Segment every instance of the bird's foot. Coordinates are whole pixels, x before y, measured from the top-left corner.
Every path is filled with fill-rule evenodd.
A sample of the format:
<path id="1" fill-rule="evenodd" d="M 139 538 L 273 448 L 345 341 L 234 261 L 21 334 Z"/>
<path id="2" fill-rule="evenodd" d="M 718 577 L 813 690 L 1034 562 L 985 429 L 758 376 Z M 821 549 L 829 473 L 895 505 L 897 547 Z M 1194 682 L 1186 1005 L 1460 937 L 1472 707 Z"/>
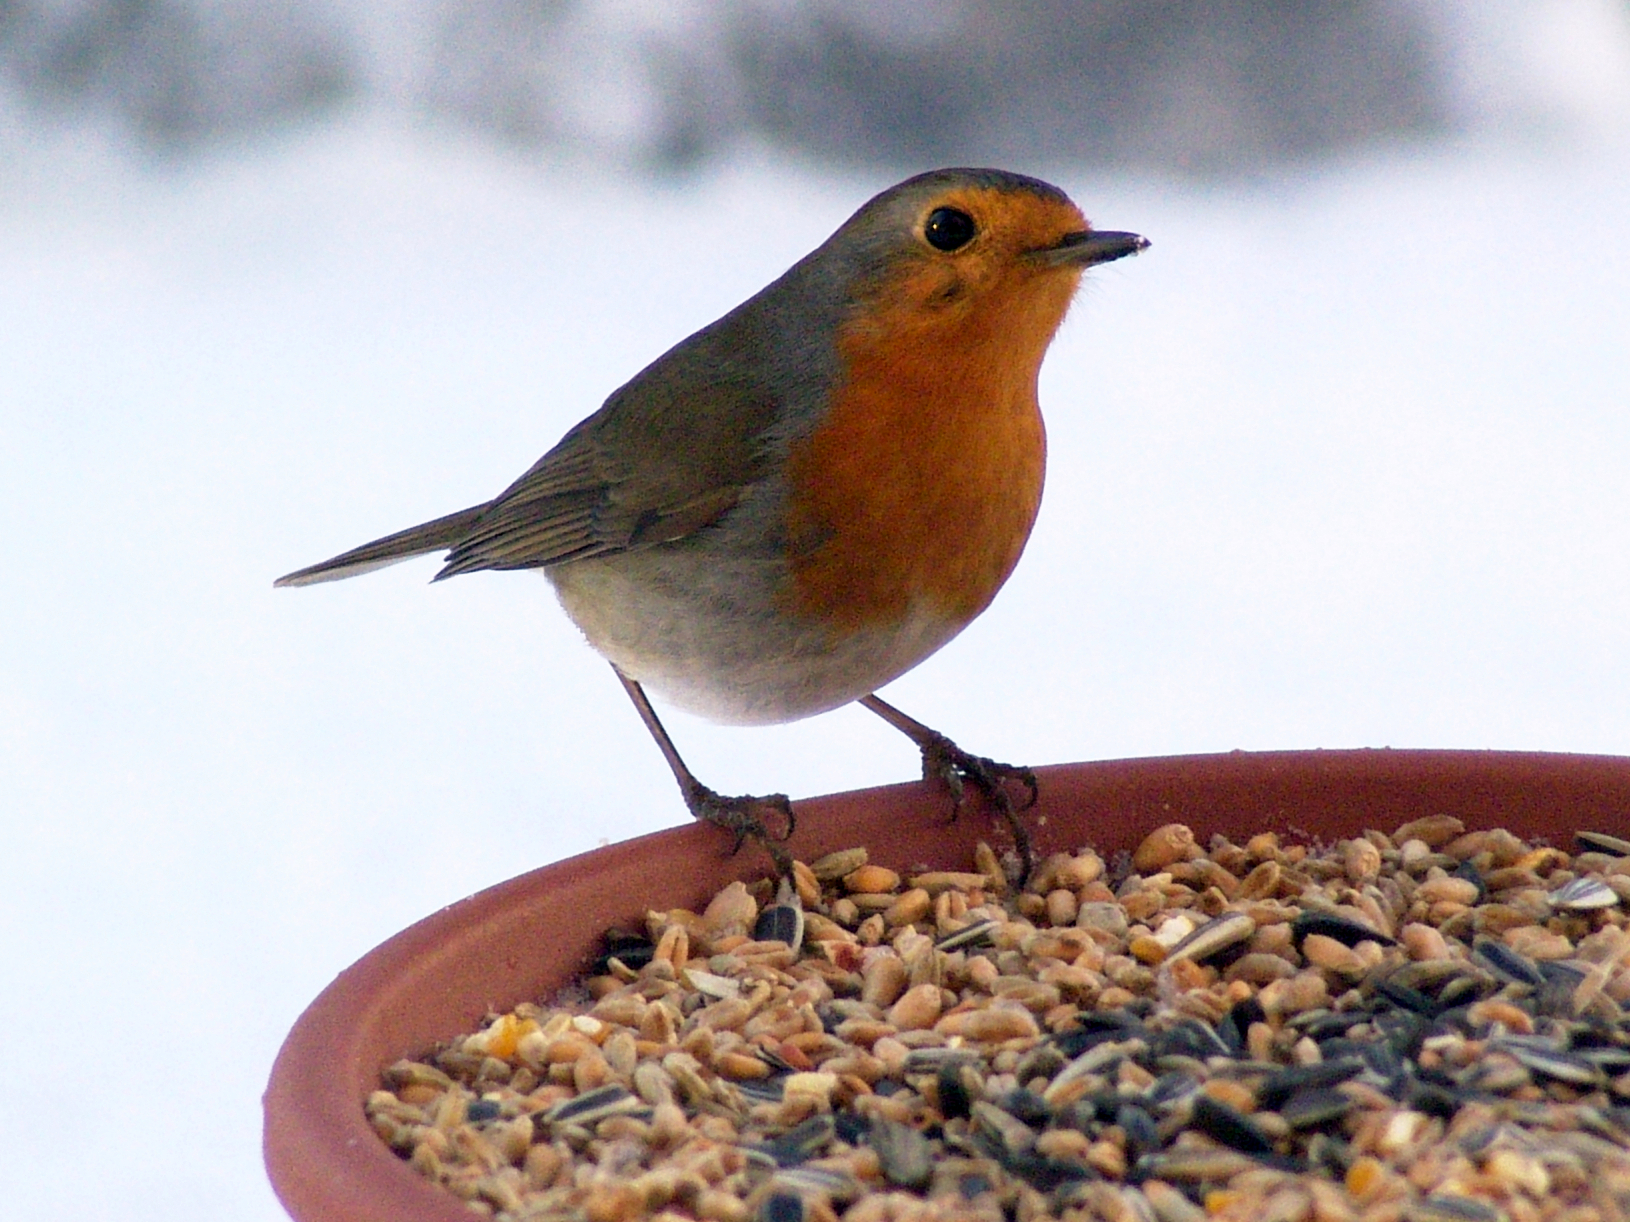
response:
<path id="1" fill-rule="evenodd" d="M 931 732 L 932 736 L 921 745 L 924 779 L 945 783 L 954 801 L 953 818 L 960 812 L 970 785 L 981 793 L 1006 823 L 1012 835 L 1021 863 L 1021 883 L 1029 877 L 1034 865 L 1034 852 L 1029 832 L 1019 815 L 1034 806 L 1040 794 L 1035 772 L 1029 767 L 1011 765 L 968 753 L 942 734 Z M 1023 800 L 1016 805 L 1008 782 L 1016 782 L 1024 791 Z"/>
<path id="2" fill-rule="evenodd" d="M 782 845 L 795 831 L 796 821 L 790 800 L 785 794 L 725 796 L 692 779 L 684 788 L 687 805 L 695 818 L 726 830 L 733 838 L 731 854 L 738 852 L 749 839 L 758 843 L 772 859 L 780 876 L 791 877 L 792 859 Z"/>

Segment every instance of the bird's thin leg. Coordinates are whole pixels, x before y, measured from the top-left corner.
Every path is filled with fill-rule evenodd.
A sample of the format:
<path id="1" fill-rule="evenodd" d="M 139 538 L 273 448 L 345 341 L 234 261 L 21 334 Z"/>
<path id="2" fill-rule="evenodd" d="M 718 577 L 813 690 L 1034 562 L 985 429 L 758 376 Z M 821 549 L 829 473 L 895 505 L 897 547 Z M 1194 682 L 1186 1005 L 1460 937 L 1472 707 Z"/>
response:
<path id="1" fill-rule="evenodd" d="M 1030 768 L 1005 764 L 966 752 L 946 736 L 911 717 L 873 694 L 861 698 L 858 702 L 909 737 L 922 752 L 924 779 L 943 781 L 950 790 L 957 811 L 961 809 L 966 787 L 970 783 L 984 794 L 1009 826 L 1022 863 L 1023 877 L 1028 878 L 1034 863 L 1033 849 L 1028 830 L 1018 816 L 1036 803 L 1039 791 L 1035 774 Z M 1016 807 L 1004 784 L 1009 780 L 1017 780 L 1028 793 L 1024 802 Z"/>
<path id="2" fill-rule="evenodd" d="M 699 781 L 684 762 L 639 683 L 613 665 L 614 670 L 671 769 L 693 816 L 722 828 L 734 837 L 733 854 L 750 838 L 761 844 L 783 876 L 791 876 L 791 858 L 779 843 L 791 837 L 795 828 L 795 818 L 790 801 L 785 794 L 734 797 L 721 795 Z M 773 831 L 763 818 L 765 812 L 772 813 L 783 825 L 779 832 Z"/>

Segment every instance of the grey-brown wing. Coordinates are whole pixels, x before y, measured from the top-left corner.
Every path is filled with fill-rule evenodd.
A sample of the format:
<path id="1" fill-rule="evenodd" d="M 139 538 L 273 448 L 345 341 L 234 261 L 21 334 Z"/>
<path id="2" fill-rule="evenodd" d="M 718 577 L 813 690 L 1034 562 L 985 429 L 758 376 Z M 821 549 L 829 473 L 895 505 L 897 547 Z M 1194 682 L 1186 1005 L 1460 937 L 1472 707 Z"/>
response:
<path id="1" fill-rule="evenodd" d="M 718 521 L 767 470 L 766 440 L 781 413 L 777 394 L 762 378 L 746 373 L 756 362 L 740 360 L 744 348 L 765 343 L 765 324 L 750 302 L 673 349 L 625 385 L 493 501 L 393 534 L 282 578 L 277 585 L 302 585 L 352 576 L 417 555 L 445 549 L 449 555 L 436 580 L 477 570 L 534 568 L 681 539 Z"/>
<path id="2" fill-rule="evenodd" d="M 776 416 L 776 403 L 760 389 L 695 365 L 687 353 L 676 352 L 614 394 L 601 411 L 582 423 L 486 508 L 452 550 L 436 580 L 476 570 L 532 568 L 678 540 L 706 527 L 734 506 L 748 487 L 765 474 L 764 438 Z"/>
<path id="3" fill-rule="evenodd" d="M 598 524 L 610 491 L 591 446 L 575 430 L 499 498 L 380 538 L 279 578 L 274 586 L 303 586 L 348 578 L 428 553 L 448 551 L 448 561 L 435 580 L 470 570 L 536 567 L 615 549 Z"/>

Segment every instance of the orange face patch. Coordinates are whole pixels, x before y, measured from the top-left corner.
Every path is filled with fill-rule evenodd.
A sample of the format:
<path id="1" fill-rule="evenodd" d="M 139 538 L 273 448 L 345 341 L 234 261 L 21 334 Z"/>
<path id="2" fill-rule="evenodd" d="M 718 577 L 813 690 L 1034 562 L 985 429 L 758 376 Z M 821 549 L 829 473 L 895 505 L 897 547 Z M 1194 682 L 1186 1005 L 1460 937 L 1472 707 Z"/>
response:
<path id="1" fill-rule="evenodd" d="M 1026 192 L 963 188 L 933 202 L 966 210 L 980 226 L 976 238 L 958 251 L 941 252 L 924 243 L 900 256 L 838 333 L 837 344 L 845 375 L 821 424 L 790 452 L 787 530 L 792 572 L 788 609 L 843 627 L 888 626 L 923 608 L 964 624 L 987 606 L 1018 561 L 1039 507 L 1045 463 L 1044 431 L 1036 396 L 1038 368 L 1077 288 L 1081 271 L 1026 257 L 1087 226 L 1073 205 Z"/>

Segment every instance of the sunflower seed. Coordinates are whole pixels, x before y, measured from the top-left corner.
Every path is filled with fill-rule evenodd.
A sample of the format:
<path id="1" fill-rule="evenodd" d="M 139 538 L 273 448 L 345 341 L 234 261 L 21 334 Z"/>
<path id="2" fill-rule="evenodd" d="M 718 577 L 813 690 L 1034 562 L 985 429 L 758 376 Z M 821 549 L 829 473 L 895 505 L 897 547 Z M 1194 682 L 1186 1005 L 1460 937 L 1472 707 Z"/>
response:
<path id="1" fill-rule="evenodd" d="M 705 996 L 721 1000 L 738 998 L 741 994 L 741 984 L 738 980 L 699 970 L 686 970 L 680 973 L 682 981 L 697 992 Z"/>
<path id="2" fill-rule="evenodd" d="M 970 1068 L 967 1062 L 948 1061 L 942 1064 L 936 1074 L 936 1090 L 941 1114 L 948 1119 L 971 1117 L 974 1093 L 969 1086 Z"/>
<path id="3" fill-rule="evenodd" d="M 1344 1057 L 1336 1059 L 1320 1061 L 1309 1065 L 1291 1067 L 1275 1071 L 1262 1081 L 1256 1092 L 1261 1106 L 1275 1110 L 1295 1093 L 1333 1087 L 1356 1076 L 1364 1070 L 1365 1062 L 1359 1057 Z"/>
<path id="4" fill-rule="evenodd" d="M 1170 949 L 1162 963 L 1168 964 L 1187 959 L 1201 962 L 1250 938 L 1256 929 L 1256 922 L 1245 912 L 1234 911 L 1224 913 L 1193 930 Z"/>
<path id="5" fill-rule="evenodd" d="M 626 968 L 637 971 L 652 961 L 656 947 L 650 939 L 642 935 L 619 930 L 608 930 L 604 936 L 604 952 L 596 961 L 592 970 L 595 975 L 609 974 L 611 961 L 615 960 L 623 964 Z"/>
<path id="6" fill-rule="evenodd" d="M 1149 1045 L 1143 1040 L 1134 1038 L 1121 1041 L 1106 1040 L 1095 1045 L 1070 1062 L 1054 1077 L 1050 1090 L 1055 1090 L 1086 1075 L 1103 1070 L 1122 1059 L 1136 1056 L 1146 1051 Z"/>
<path id="7" fill-rule="evenodd" d="M 1195 1146 L 1175 1148 L 1139 1159 L 1136 1165 L 1136 1174 L 1139 1179 L 1153 1178 L 1181 1183 L 1223 1182 L 1256 1167 L 1256 1162 L 1244 1154 L 1228 1148 Z"/>
<path id="8" fill-rule="evenodd" d="M 862 1191 L 860 1185 L 853 1176 L 843 1172 L 815 1166 L 801 1166 L 779 1170 L 770 1181 L 774 1189 L 784 1192 L 821 1194 L 831 1200 L 834 1204 L 850 1202 L 858 1198 Z"/>
<path id="9" fill-rule="evenodd" d="M 1330 1089 L 1311 1089 L 1297 1092 L 1283 1103 L 1277 1112 L 1293 1130 L 1317 1128 L 1343 1118 L 1355 1108 L 1357 1102 L 1349 1095 Z"/>
<path id="10" fill-rule="evenodd" d="M 501 1113 L 501 1104 L 495 1100 L 478 1099 L 469 1101 L 466 1106 L 465 1120 L 470 1123 L 480 1123 L 497 1119 Z"/>
<path id="11" fill-rule="evenodd" d="M 757 1102 L 778 1103 L 782 1102 L 785 1096 L 784 1090 L 786 1079 L 791 1075 L 786 1073 L 777 1073 L 765 1078 L 755 1079 L 747 1079 L 734 1083 L 735 1088 L 750 1100 Z"/>
<path id="12" fill-rule="evenodd" d="M 868 852 L 863 846 L 829 853 L 808 864 L 812 873 L 817 880 L 826 883 L 834 882 L 860 868 L 868 863 Z"/>
<path id="13" fill-rule="evenodd" d="M 1506 1216 L 1502 1211 L 1483 1201 L 1467 1196 L 1428 1195 L 1406 1205 L 1404 1215 L 1411 1222 L 1503 1222 Z"/>
<path id="14" fill-rule="evenodd" d="M 1052 1041 L 1065 1058 L 1073 1059 L 1100 1043 L 1145 1035 L 1146 1030 L 1139 1017 L 1122 1011 L 1096 1012 L 1077 1014 L 1076 1025 L 1052 1037 Z"/>
<path id="15" fill-rule="evenodd" d="M 1004 1168 L 1023 1179 L 1032 1187 L 1041 1192 L 1052 1192 L 1064 1185 L 1099 1179 L 1098 1173 L 1084 1164 L 1040 1155 L 1033 1150 L 1000 1152 L 998 1160 Z"/>
<path id="16" fill-rule="evenodd" d="M 1155 1057 L 1186 1056 L 1201 1059 L 1212 1056 L 1232 1056 L 1229 1047 L 1212 1027 L 1191 1017 L 1184 1017 L 1167 1029 L 1152 1036 L 1149 1040 L 1150 1055 Z"/>
<path id="17" fill-rule="evenodd" d="M 1230 1148 L 1249 1154 L 1267 1153 L 1273 1149 L 1273 1143 L 1258 1125 L 1244 1114 L 1204 1094 L 1195 1097 L 1190 1120 L 1191 1127 Z"/>
<path id="18" fill-rule="evenodd" d="M 1545 978 L 1534 963 L 1522 954 L 1493 939 L 1479 937 L 1474 943 L 1473 958 L 1501 978 L 1514 983 L 1539 987 L 1545 983 Z"/>
<path id="19" fill-rule="evenodd" d="M 959 949 L 988 944 L 993 932 L 998 926 L 998 922 L 991 919 L 976 921 L 939 939 L 934 945 L 937 950 L 949 952 Z"/>
<path id="20" fill-rule="evenodd" d="M 982 1101 L 971 1104 L 971 1117 L 976 1127 L 994 1139 L 1000 1148 L 1010 1151 L 1029 1150 L 1034 1144 L 1036 1135 L 1030 1127 L 994 1104 Z"/>
<path id="21" fill-rule="evenodd" d="M 1555 907 L 1571 910 L 1584 911 L 1612 907 L 1620 903 L 1620 898 L 1615 891 L 1598 878 L 1582 877 L 1573 880 L 1547 896 L 1547 900 Z"/>
<path id="22" fill-rule="evenodd" d="M 1331 938 L 1349 947 L 1353 947 L 1364 941 L 1373 941 L 1383 946 L 1397 945 L 1396 940 L 1368 925 L 1330 912 L 1313 911 L 1302 913 L 1292 921 L 1293 940 L 1299 945 L 1309 935 L 1316 934 Z"/>
<path id="23" fill-rule="evenodd" d="M 805 1222 L 805 1208 L 803 1198 L 795 1192 L 783 1191 L 774 1191 L 765 1196 L 759 1207 L 756 1217 L 758 1222 Z"/>
<path id="24" fill-rule="evenodd" d="M 966 1049 L 942 1047 L 928 1047 L 911 1050 L 905 1058 L 903 1069 L 905 1075 L 935 1074 L 948 1065 L 973 1065 L 980 1061 L 978 1054 Z"/>
<path id="25" fill-rule="evenodd" d="M 1600 832 L 1580 831 L 1575 834 L 1576 842 L 1581 852 L 1598 852 L 1617 857 L 1630 856 L 1630 840 Z"/>
<path id="26" fill-rule="evenodd" d="M 1127 1102 L 1116 1109 L 1114 1117 L 1115 1124 L 1121 1129 L 1126 1139 L 1128 1156 L 1135 1158 L 1158 1148 L 1160 1140 L 1159 1130 L 1153 1117 L 1141 1107 Z"/>
<path id="27" fill-rule="evenodd" d="M 796 951 L 802 947 L 804 933 L 804 912 L 794 893 L 790 902 L 778 902 L 763 909 L 755 923 L 753 936 L 756 941 L 780 941 Z"/>
<path id="28" fill-rule="evenodd" d="M 1543 1040 L 1512 1036 L 1493 1039 L 1487 1042 L 1490 1048 L 1506 1052 L 1531 1071 L 1556 1080 L 1578 1085 L 1596 1085 L 1603 1079 L 1602 1071 L 1588 1060 L 1556 1048 Z"/>
<path id="29" fill-rule="evenodd" d="M 914 1127 L 893 1120 L 879 1119 L 871 1127 L 865 1140 L 876 1153 L 885 1179 L 898 1187 L 919 1190 L 926 1188 L 932 1176 L 933 1151 L 926 1137 Z"/>
<path id="30" fill-rule="evenodd" d="M 835 1125 L 831 1115 L 816 1115 L 770 1141 L 755 1148 L 755 1152 L 765 1156 L 782 1168 L 797 1166 L 820 1154 L 831 1142 L 835 1134 Z"/>
<path id="31" fill-rule="evenodd" d="M 608 1117 L 644 1110 L 647 1106 L 642 1100 L 620 1085 L 613 1083 L 560 1102 L 551 1107 L 543 1116 L 545 1122 L 552 1125 L 569 1123 L 589 1127 Z"/>

